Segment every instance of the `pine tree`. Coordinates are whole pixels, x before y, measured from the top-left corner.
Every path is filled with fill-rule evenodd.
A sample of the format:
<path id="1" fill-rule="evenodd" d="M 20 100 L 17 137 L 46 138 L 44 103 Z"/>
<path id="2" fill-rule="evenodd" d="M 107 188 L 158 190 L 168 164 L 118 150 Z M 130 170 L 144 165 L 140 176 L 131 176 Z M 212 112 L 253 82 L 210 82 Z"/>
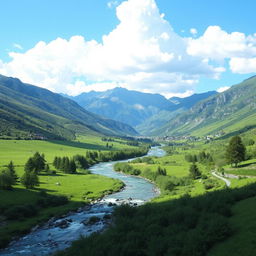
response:
<path id="1" fill-rule="evenodd" d="M 34 166 L 35 170 L 37 173 L 43 171 L 45 167 L 45 161 L 46 163 L 44 156 L 44 154 L 40 155 L 39 152 L 36 152 L 33 157 L 32 160 L 33 158 Z"/>
<path id="2" fill-rule="evenodd" d="M 36 187 L 34 186 L 39 186 L 39 181 L 37 173 L 34 171 L 31 172 L 25 171 L 22 177 L 21 178 L 21 184 L 24 186 L 28 189 L 31 188 L 29 189 Z"/>
<path id="3" fill-rule="evenodd" d="M 190 167 L 189 171 L 190 175 L 192 178 L 193 179 L 197 179 L 201 177 L 201 173 L 196 164 L 194 162 Z"/>
<path id="4" fill-rule="evenodd" d="M 236 136 L 232 137 L 227 148 L 226 153 L 226 159 L 229 164 L 233 165 L 234 164 L 236 168 L 239 162 L 246 160 L 245 159 L 245 155 L 246 149 L 242 142 L 241 137 L 239 136 Z"/>
<path id="5" fill-rule="evenodd" d="M 31 172 L 35 171 L 35 167 L 34 163 L 33 158 L 30 157 L 27 161 L 25 165 L 24 170 L 27 172 Z"/>
<path id="6" fill-rule="evenodd" d="M 76 165 L 74 160 L 73 159 L 69 161 L 69 168 L 68 172 L 71 173 L 76 173 Z"/>
<path id="7" fill-rule="evenodd" d="M 12 161 L 10 161 L 10 162 L 7 166 L 7 171 L 8 169 L 13 179 L 13 184 L 15 184 L 18 178 L 17 174 L 16 173 L 14 165 Z"/>

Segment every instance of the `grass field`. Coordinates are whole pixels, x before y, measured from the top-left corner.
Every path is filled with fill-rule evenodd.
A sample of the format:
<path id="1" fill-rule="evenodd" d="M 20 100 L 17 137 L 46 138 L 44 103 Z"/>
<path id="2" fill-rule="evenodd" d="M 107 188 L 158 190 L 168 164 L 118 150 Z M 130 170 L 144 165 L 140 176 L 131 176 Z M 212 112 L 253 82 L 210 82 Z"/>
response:
<path id="1" fill-rule="evenodd" d="M 50 164 L 55 156 L 73 156 L 77 154 L 85 155 L 86 150 L 99 150 L 106 151 L 110 149 L 106 147 L 106 142 L 101 140 L 101 137 L 87 136 L 80 136 L 77 141 L 50 141 L 28 140 L 0 140 L 0 166 L 7 164 L 11 159 L 15 165 L 24 165 L 28 158 L 32 156 L 36 152 L 44 153 L 46 159 Z M 109 142 L 114 146 L 110 150 L 118 150 L 126 148 L 134 148 L 134 147 L 123 144 L 116 142 Z M 122 142 L 121 140 L 118 141 Z"/>
<path id="2" fill-rule="evenodd" d="M 40 186 L 35 189 L 27 190 L 18 182 L 11 191 L 0 190 L 0 247 L 4 245 L 13 235 L 17 235 L 25 232 L 35 225 L 50 218 L 51 216 L 60 215 L 70 210 L 77 208 L 85 203 L 121 189 L 124 185 L 121 181 L 97 175 L 80 173 L 76 174 L 67 174 L 57 171 L 51 164 L 55 156 L 66 156 L 71 157 L 77 154 L 85 155 L 87 150 L 115 150 L 134 147 L 126 145 L 124 141 L 119 139 L 114 142 L 109 142 L 114 146 L 110 149 L 106 147 L 106 142 L 99 137 L 88 136 L 79 137 L 79 141 L 50 141 L 24 140 L 0 140 L 0 168 L 7 164 L 12 160 L 15 166 L 15 170 L 19 178 L 24 174 L 24 165 L 28 158 L 34 155 L 35 152 L 45 153 L 45 160 L 49 163 L 50 169 L 56 171 L 56 174 L 39 174 Z M 7 209 L 14 206 L 28 204 L 35 205 L 40 197 L 40 191 L 44 191 L 53 196 L 65 196 L 69 199 L 69 203 L 65 205 L 40 209 L 39 213 L 35 216 L 16 221 L 5 221 L 1 216 L 1 210 Z"/>
<path id="3" fill-rule="evenodd" d="M 255 208 L 256 202 L 256 196 L 242 201 L 234 205 L 232 209 L 233 215 L 230 220 L 230 223 L 234 233 L 235 234 L 222 243 L 217 245 L 209 252 L 208 256 L 224 256 L 228 255 L 237 256 L 251 256 L 255 255 L 256 249 L 256 238 L 255 234 L 256 226 L 256 206 Z"/>

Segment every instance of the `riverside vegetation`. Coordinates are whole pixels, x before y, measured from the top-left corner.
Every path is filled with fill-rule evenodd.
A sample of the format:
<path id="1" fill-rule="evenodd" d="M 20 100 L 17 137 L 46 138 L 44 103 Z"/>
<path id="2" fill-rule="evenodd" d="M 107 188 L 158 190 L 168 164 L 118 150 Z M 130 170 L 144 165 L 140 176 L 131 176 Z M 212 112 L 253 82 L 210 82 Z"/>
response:
<path id="1" fill-rule="evenodd" d="M 256 196 L 255 177 L 240 177 L 239 173 L 245 168 L 254 172 L 256 154 L 255 145 L 256 134 L 251 132 L 235 140 L 239 143 L 230 143 L 234 139 L 216 140 L 209 143 L 202 141 L 198 142 L 184 141 L 170 143 L 164 147 L 167 153 L 166 157 L 141 157 L 126 163 L 119 163 L 115 165 L 115 170 L 132 175 L 142 176 L 157 184 L 161 191 L 161 196 L 154 199 L 146 205 L 136 208 L 125 206 L 116 208 L 114 215 L 114 225 L 101 234 L 95 234 L 90 237 L 75 242 L 71 248 L 57 255 L 207 255 L 218 255 L 224 251 L 225 245 L 220 245 L 230 239 L 242 241 L 240 246 L 247 246 L 249 252 L 254 251 L 252 239 L 244 239 L 248 233 L 247 229 L 236 231 L 242 211 L 236 210 L 241 203 L 245 209 L 250 206 L 250 200 Z M 129 145 L 123 141 L 119 143 L 115 139 L 98 139 L 99 147 L 109 151 L 89 150 L 85 151 L 81 142 L 70 147 L 70 142 L 57 144 L 62 150 L 49 154 L 49 148 L 45 152 L 45 156 L 39 153 L 40 156 L 50 160 L 39 173 L 40 187 L 32 190 L 25 190 L 20 183 L 15 185 L 12 191 L 2 190 L 4 196 L 1 202 L 2 218 L 6 220 L 6 225 L 1 230 L 2 245 L 5 245 L 12 235 L 24 233 L 37 223 L 44 221 L 51 216 L 60 214 L 78 207 L 81 203 L 101 196 L 107 193 L 119 190 L 122 186 L 121 182 L 94 175 L 88 174 L 87 168 L 91 165 L 100 161 L 117 160 L 146 154 L 147 149 Z M 210 175 L 214 168 L 220 175 L 234 173 L 240 179 L 232 179 L 231 188 L 227 188 L 224 182 Z M 17 207 L 21 213 L 19 222 L 7 216 L 11 207 Z M 235 159 L 227 155 L 238 148 L 241 142 L 245 149 L 239 159 Z M 21 204 L 27 203 L 28 200 L 33 204 L 31 212 L 19 208 Z M 25 171 L 23 166 L 14 166 L 16 175 L 20 176 Z M 41 142 L 49 147 L 55 147 L 56 143 L 48 142 Z M 74 162 L 76 168 L 71 171 L 70 167 Z M 67 154 L 66 147 L 74 151 Z M 14 144 L 25 143 L 16 140 Z M 121 151 L 114 151 L 120 145 Z M 249 221 L 250 217 L 248 213 L 246 217 Z M 18 163 L 22 165 L 20 160 L 16 159 Z"/>
<path id="2" fill-rule="evenodd" d="M 114 213 L 115 224 L 101 234 L 95 234 L 87 238 L 74 242 L 72 247 L 63 252 L 56 254 L 65 256 L 74 255 L 128 255 L 190 255 L 226 255 L 227 249 L 232 247 L 231 241 L 238 242 L 240 250 L 232 250 L 232 255 L 252 255 L 256 252 L 252 229 L 248 229 L 250 225 L 255 226 L 255 219 L 250 215 L 255 212 L 252 208 L 252 204 L 255 200 L 256 193 L 255 148 L 254 142 L 256 133 L 249 137 L 247 133 L 240 137 L 235 137 L 222 140 L 216 140 L 209 143 L 203 142 L 181 142 L 171 143 L 164 148 L 168 154 L 163 158 L 149 157 L 142 157 L 126 163 L 119 163 L 115 165 L 115 170 L 129 174 L 142 176 L 156 183 L 161 190 L 161 196 L 143 206 L 135 208 L 125 205 L 116 209 Z M 227 175 L 231 169 L 236 176 L 231 179 L 231 188 L 226 187 L 223 181 L 211 175 L 211 171 L 215 170 L 220 175 Z M 254 176 L 242 177 L 238 174 L 245 167 L 253 172 Z M 233 151 L 241 152 L 236 156 L 232 155 Z M 247 150 L 240 151 L 241 147 Z M 245 218 L 240 221 L 240 217 Z"/>
<path id="3" fill-rule="evenodd" d="M 90 137 L 86 138 L 79 137 L 80 142 L 56 141 L 34 141 L 8 140 L 0 141 L 1 145 L 0 149 L 1 153 L 0 157 L 1 161 L 0 174 L 0 247 L 4 247 L 10 240 L 14 236 L 18 236 L 27 232 L 34 226 L 43 222 L 53 216 L 61 215 L 69 211 L 77 208 L 93 200 L 100 198 L 105 195 L 120 190 L 124 185 L 121 181 L 97 175 L 90 174 L 87 168 L 102 161 L 109 161 L 125 159 L 146 154 L 148 150 L 148 144 L 143 144 L 140 142 L 135 147 L 127 144 L 134 144 L 129 140 L 119 138 L 115 138 L 110 149 L 100 137 Z M 86 143 L 80 141 L 86 141 Z"/>

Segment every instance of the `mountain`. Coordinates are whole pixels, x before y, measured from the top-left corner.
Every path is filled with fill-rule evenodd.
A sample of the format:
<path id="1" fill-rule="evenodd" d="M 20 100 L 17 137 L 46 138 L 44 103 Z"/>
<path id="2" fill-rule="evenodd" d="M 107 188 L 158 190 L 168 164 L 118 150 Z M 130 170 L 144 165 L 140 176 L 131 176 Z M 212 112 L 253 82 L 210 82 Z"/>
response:
<path id="1" fill-rule="evenodd" d="M 160 94 L 141 93 L 143 92 L 132 91 L 122 88 L 115 88 L 115 89 L 104 91 L 106 92 L 95 92 L 83 93 L 77 96 L 72 98 L 76 102 L 87 110 L 97 114 L 123 122 L 124 122 L 134 127 L 141 123 L 148 118 L 157 113 L 161 110 L 167 110 L 171 108 L 176 106 Z"/>
<path id="2" fill-rule="evenodd" d="M 233 86 L 228 90 L 219 94 L 211 96 L 208 98 L 195 104 L 190 110 L 184 113 L 177 115 L 175 119 L 173 119 L 156 131 L 157 134 L 168 135 L 187 135 L 189 134 L 198 136 L 202 135 L 224 133 L 231 133 L 231 132 L 247 130 L 256 126 L 256 76 L 255 76 L 245 80 L 241 83 Z"/>
<path id="3" fill-rule="evenodd" d="M 168 111 L 164 110 L 163 110 L 152 116 L 146 120 L 141 124 L 137 126 L 136 125 L 136 130 L 143 134 L 150 135 L 155 135 L 157 136 L 159 132 L 159 127 L 161 127 L 165 125 L 169 121 L 174 119 L 179 114 L 184 113 L 198 102 L 211 96 L 217 94 L 216 90 L 203 93 L 199 94 L 194 94 L 190 96 L 184 98 L 174 97 L 170 98 L 169 101 L 176 105 L 171 107 Z"/>
<path id="4" fill-rule="evenodd" d="M 208 98 L 213 95 L 217 94 L 217 92 L 215 91 L 209 91 L 207 92 L 198 94 L 194 94 L 190 96 L 184 98 L 174 97 L 170 98 L 169 101 L 170 101 L 178 106 L 180 106 L 182 108 L 188 109 L 192 107 L 198 102 L 207 98 Z"/>
<path id="5" fill-rule="evenodd" d="M 215 92 L 210 92 L 202 94 L 196 94 L 184 99 L 178 97 L 174 103 L 172 99 L 169 100 L 159 94 L 146 93 L 124 89 L 125 88 L 116 88 L 102 92 L 93 92 L 83 93 L 75 97 L 67 96 L 75 101 L 87 110 L 115 120 L 127 123 L 132 126 L 142 134 L 147 135 L 167 122 L 181 112 L 187 109 L 200 100 L 217 93 Z"/>
<path id="6" fill-rule="evenodd" d="M 0 131 L 0 136 L 16 136 L 27 137 L 31 134 L 39 134 L 48 138 L 60 138 L 73 139 L 77 133 L 80 134 L 86 134 L 91 133 L 95 134 L 116 135 L 136 135 L 137 133 L 133 128 L 126 124 L 108 119 L 89 112 L 70 99 L 42 88 L 23 83 L 18 79 L 0 75 L 0 120 L 1 124 Z"/>

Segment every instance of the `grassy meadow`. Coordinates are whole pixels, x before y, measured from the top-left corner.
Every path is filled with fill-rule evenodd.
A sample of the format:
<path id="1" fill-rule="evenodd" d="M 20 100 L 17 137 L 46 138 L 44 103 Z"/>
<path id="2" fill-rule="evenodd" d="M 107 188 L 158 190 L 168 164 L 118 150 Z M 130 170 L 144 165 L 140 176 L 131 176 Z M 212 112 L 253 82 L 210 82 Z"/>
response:
<path id="1" fill-rule="evenodd" d="M 52 207 L 48 207 L 40 209 L 39 213 L 32 217 L 16 220 L 6 221 L 0 216 L 0 221 L 4 221 L 0 226 L 0 247 L 5 245 L 13 236 L 26 232 L 33 226 L 50 218 L 51 216 L 60 215 L 66 212 L 77 208 L 92 200 L 99 198 L 107 194 L 120 190 L 124 186 L 121 181 L 98 175 L 80 173 L 74 174 L 69 174 L 58 171 L 53 167 L 52 163 L 55 156 L 61 157 L 66 156 L 71 157 L 77 154 L 85 155 L 88 150 L 106 151 L 113 150 L 119 150 L 127 148 L 131 149 L 136 147 L 127 145 L 125 140 L 119 139 L 109 142 L 111 148 L 107 147 L 105 142 L 101 137 L 87 136 L 80 136 L 77 141 L 51 141 L 29 140 L 0 140 L 0 168 L 2 168 L 12 160 L 14 164 L 16 173 L 20 178 L 24 172 L 24 165 L 29 157 L 33 156 L 35 152 L 44 153 L 46 161 L 49 165 L 51 171 L 56 171 L 52 174 L 47 174 L 42 172 L 39 176 L 40 186 L 33 189 L 25 189 L 19 182 L 13 186 L 13 190 L 0 190 L 0 212 L 13 207 L 23 205 L 36 205 L 41 198 L 42 190 L 53 197 L 66 196 L 70 201 L 66 204 Z"/>

